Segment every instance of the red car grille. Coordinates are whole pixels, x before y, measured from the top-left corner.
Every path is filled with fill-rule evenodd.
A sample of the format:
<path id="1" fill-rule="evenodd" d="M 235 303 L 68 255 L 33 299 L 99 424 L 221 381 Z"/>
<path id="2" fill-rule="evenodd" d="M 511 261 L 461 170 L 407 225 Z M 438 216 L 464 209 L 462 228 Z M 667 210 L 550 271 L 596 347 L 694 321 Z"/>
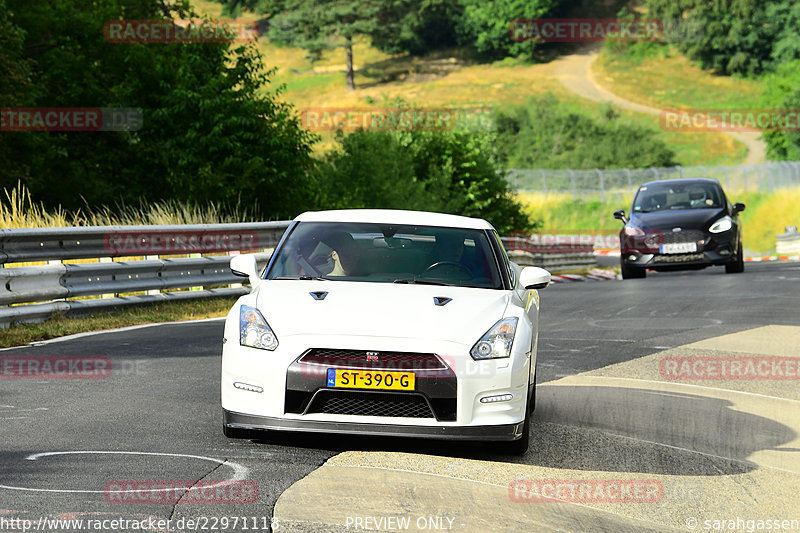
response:
<path id="1" fill-rule="evenodd" d="M 309 350 L 298 359 L 300 363 L 321 365 L 328 367 L 336 367 L 389 370 L 444 370 L 448 368 L 437 355 L 430 353 L 412 353 L 404 352 L 370 351 L 313 348 Z"/>

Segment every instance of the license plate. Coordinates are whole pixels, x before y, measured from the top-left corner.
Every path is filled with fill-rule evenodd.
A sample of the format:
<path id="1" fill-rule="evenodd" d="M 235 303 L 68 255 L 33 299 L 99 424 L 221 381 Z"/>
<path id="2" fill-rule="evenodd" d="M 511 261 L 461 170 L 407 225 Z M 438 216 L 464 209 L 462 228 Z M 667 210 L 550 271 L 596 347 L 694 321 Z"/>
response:
<path id="1" fill-rule="evenodd" d="M 328 369 L 327 374 L 327 387 L 393 390 L 415 390 L 415 374 L 411 372 L 378 371 L 356 370 Z"/>
<path id="2" fill-rule="evenodd" d="M 665 254 L 670 254 L 691 253 L 697 251 L 697 244 L 694 242 L 690 242 L 688 243 L 684 243 L 664 244 L 659 246 L 660 253 Z"/>

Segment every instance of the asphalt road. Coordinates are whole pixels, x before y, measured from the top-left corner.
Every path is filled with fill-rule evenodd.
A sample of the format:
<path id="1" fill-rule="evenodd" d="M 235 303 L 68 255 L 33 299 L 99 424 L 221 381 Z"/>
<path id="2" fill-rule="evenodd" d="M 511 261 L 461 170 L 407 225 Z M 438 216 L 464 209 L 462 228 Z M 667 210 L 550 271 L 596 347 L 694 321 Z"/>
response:
<path id="1" fill-rule="evenodd" d="M 268 525 L 276 500 L 284 491 L 342 452 L 400 456 L 404 452 L 419 454 L 449 468 L 473 460 L 497 469 L 537 465 L 554 469 L 580 466 L 580 454 L 559 450 L 555 439 L 566 439 L 579 448 L 582 438 L 552 419 L 552 409 L 536 422 L 532 450 L 522 458 L 498 456 L 488 444 L 462 445 L 392 439 L 280 434 L 263 441 L 229 440 L 222 435 L 219 401 L 219 374 L 222 320 L 139 328 L 2 351 L 0 357 L 19 355 L 74 355 L 108 357 L 112 363 L 112 374 L 104 379 L 40 380 L 0 379 L 0 530 L 13 529 L 13 524 L 2 520 L 29 519 L 36 525 L 40 517 L 97 519 L 158 517 L 176 520 L 189 517 L 259 516 L 259 530 Z M 646 280 L 577 282 L 555 285 L 541 292 L 538 383 L 543 385 L 572 376 L 632 362 L 675 347 L 766 325 L 800 326 L 800 263 L 748 264 L 744 274 L 726 275 L 720 267 L 703 271 L 650 274 Z M 200 505 L 161 503 L 116 504 L 104 501 L 104 484 L 116 480 L 225 480 L 238 476 L 258 484 L 258 503 L 220 503 Z M 650 449 L 627 448 L 624 464 L 609 465 L 605 471 L 647 471 L 646 461 L 654 460 Z M 670 473 L 682 472 L 681 460 L 660 454 Z M 626 529 L 612 520 L 608 528 Z M 82 530 L 63 526 L 58 531 Z M 620 460 L 617 453 L 608 463 Z"/>

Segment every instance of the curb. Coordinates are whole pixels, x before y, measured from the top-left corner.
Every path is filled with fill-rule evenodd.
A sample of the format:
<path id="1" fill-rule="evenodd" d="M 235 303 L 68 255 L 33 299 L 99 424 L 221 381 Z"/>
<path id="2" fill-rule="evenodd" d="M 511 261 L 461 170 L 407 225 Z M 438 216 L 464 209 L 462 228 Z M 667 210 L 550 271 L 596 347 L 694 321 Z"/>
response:
<path id="1" fill-rule="evenodd" d="M 596 271 L 589 274 L 565 274 L 559 275 L 555 274 L 551 276 L 551 284 L 567 282 L 598 281 L 617 280 L 617 276 L 614 272 L 606 271 Z"/>
<path id="2" fill-rule="evenodd" d="M 755 257 L 745 258 L 744 261 L 757 262 L 780 261 L 800 261 L 800 255 L 786 256 L 788 255 L 782 255 L 780 256 L 775 256 Z"/>

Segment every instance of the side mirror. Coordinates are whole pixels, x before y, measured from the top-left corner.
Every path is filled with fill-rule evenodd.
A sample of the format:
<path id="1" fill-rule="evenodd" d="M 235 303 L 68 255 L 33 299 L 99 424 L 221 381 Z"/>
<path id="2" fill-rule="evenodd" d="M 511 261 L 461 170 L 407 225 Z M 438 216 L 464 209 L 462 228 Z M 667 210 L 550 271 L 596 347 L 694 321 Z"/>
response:
<path id="1" fill-rule="evenodd" d="M 746 207 L 744 203 L 737 202 L 733 204 L 733 213 L 736 214 L 745 210 Z"/>
<path id="2" fill-rule="evenodd" d="M 551 280 L 551 275 L 547 270 L 537 267 L 524 267 L 520 274 L 520 284 L 526 289 L 543 289 L 547 287 Z"/>
<path id="3" fill-rule="evenodd" d="M 256 258 L 254 254 L 241 254 L 231 258 L 230 264 L 230 268 L 233 274 L 242 277 L 249 277 L 252 286 L 259 280 L 258 269 Z"/>
<path id="4" fill-rule="evenodd" d="M 628 219 L 625 215 L 625 211 L 623 210 L 618 210 L 613 213 L 614 218 L 620 220 L 627 225 Z"/>

